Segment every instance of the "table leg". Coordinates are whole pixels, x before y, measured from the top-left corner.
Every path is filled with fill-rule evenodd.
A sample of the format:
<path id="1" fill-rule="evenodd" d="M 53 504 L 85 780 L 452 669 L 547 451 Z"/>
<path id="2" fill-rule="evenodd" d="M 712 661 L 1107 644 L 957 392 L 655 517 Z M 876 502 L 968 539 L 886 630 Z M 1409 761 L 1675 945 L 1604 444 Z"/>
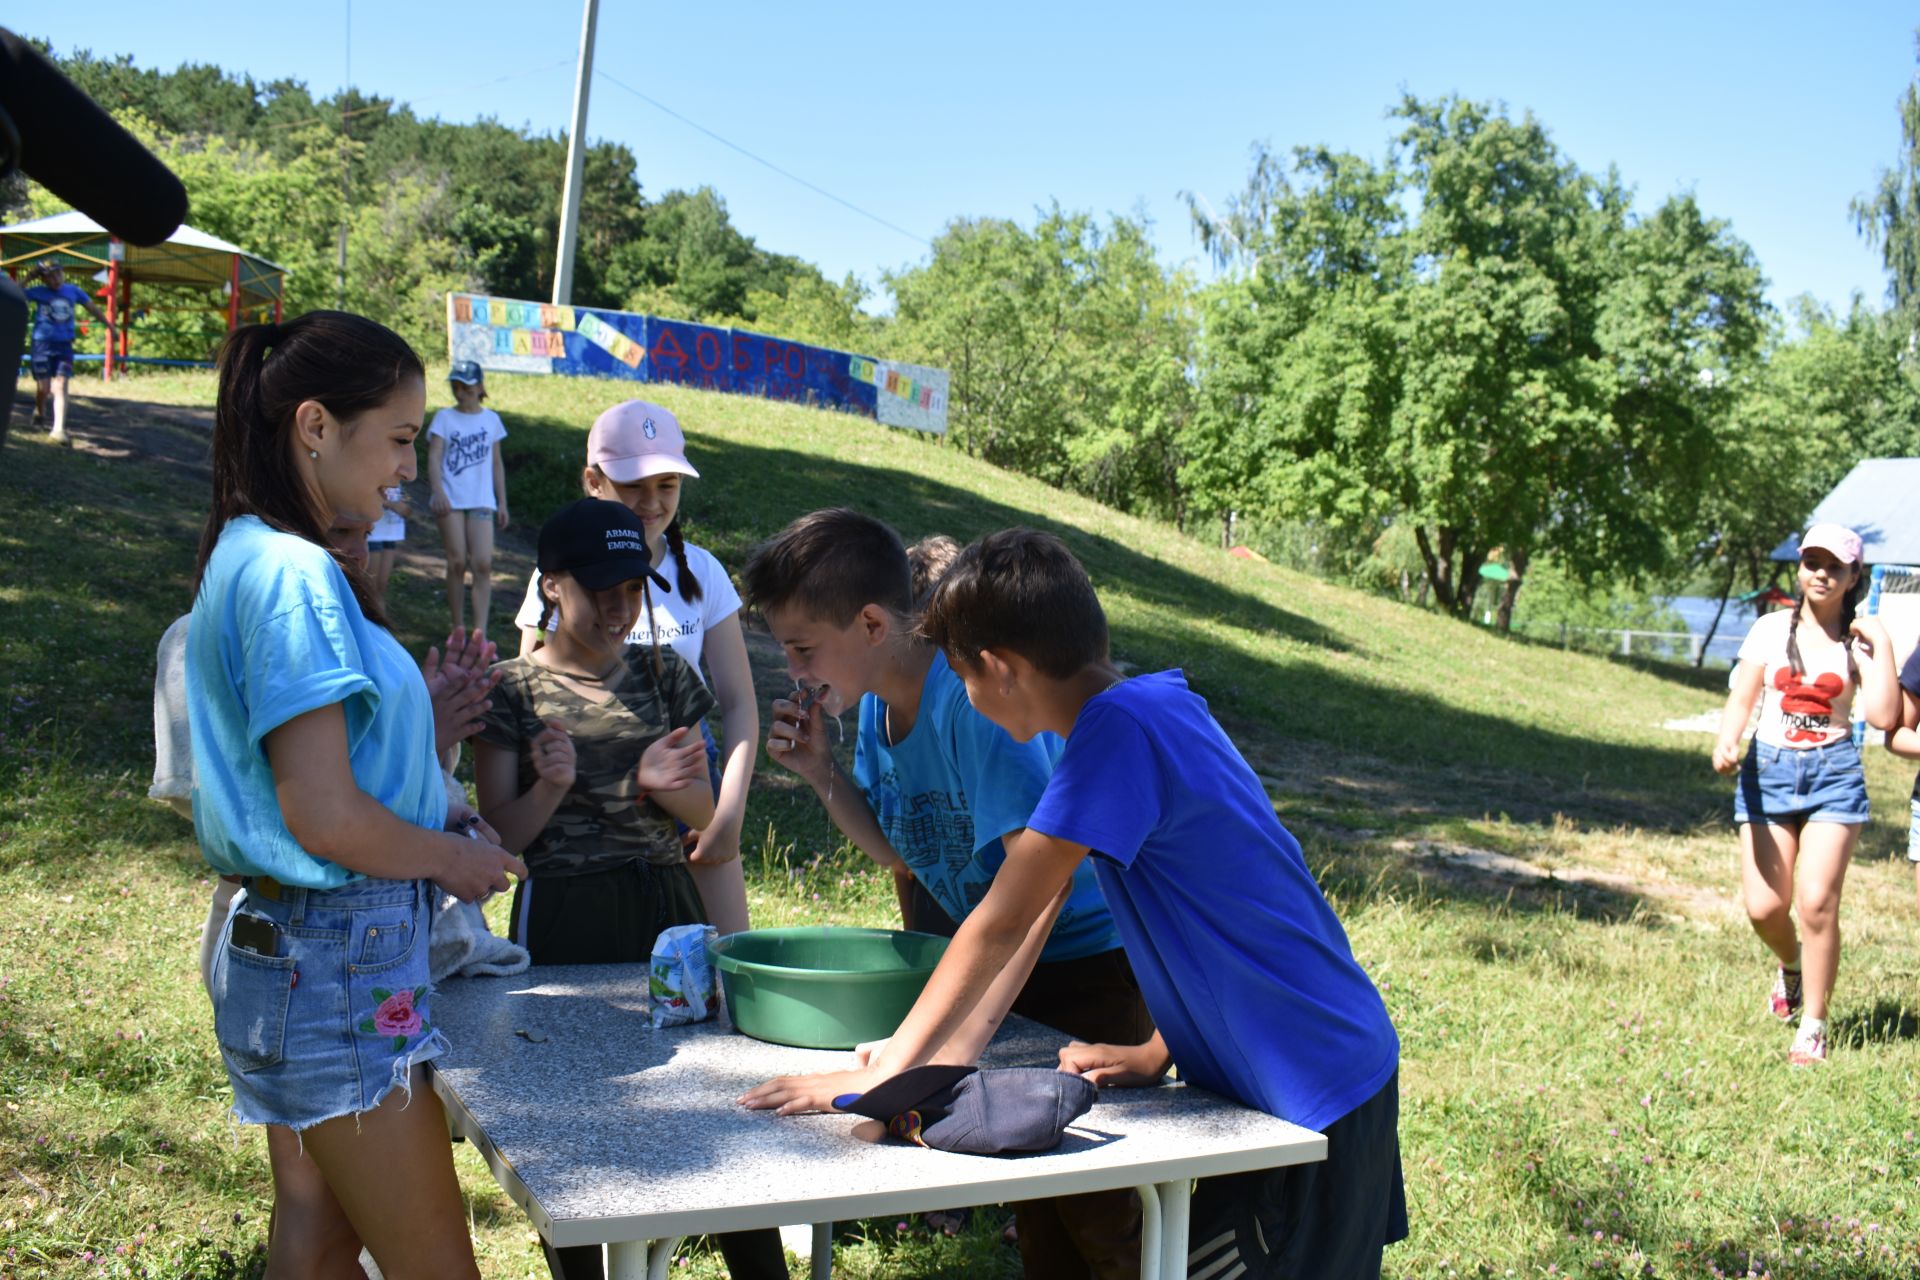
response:
<path id="1" fill-rule="evenodd" d="M 1162 1215 L 1159 1188 L 1153 1184 L 1144 1184 L 1135 1188 L 1141 1204 L 1142 1215 L 1140 1280 L 1163 1280 L 1161 1264 L 1162 1250 Z"/>
<path id="2" fill-rule="evenodd" d="M 1192 1181 L 1187 1178 L 1157 1184 L 1161 1223 L 1160 1280 L 1186 1280 L 1189 1243 L 1189 1225 Z"/>
<path id="3" fill-rule="evenodd" d="M 812 1236 L 810 1250 L 810 1280 L 831 1280 L 832 1254 L 831 1237 L 834 1224 L 830 1222 L 812 1224 Z"/>
<path id="4" fill-rule="evenodd" d="M 674 1255 L 684 1237 L 672 1237 L 660 1240 L 615 1242 L 608 1245 L 608 1280 L 665 1280 L 669 1274 Z"/>

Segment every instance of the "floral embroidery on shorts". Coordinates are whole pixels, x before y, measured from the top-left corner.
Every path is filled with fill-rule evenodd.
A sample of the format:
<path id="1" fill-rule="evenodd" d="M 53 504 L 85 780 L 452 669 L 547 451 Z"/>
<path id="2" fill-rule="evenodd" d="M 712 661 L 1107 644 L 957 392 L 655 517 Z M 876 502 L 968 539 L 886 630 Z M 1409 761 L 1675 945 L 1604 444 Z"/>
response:
<path id="1" fill-rule="evenodd" d="M 374 987 L 371 994 L 380 1003 L 372 1013 L 360 1021 L 358 1028 L 362 1033 L 392 1038 L 394 1051 L 405 1048 L 409 1039 L 432 1029 L 414 1004 L 427 993 L 425 986 L 393 992 Z"/>

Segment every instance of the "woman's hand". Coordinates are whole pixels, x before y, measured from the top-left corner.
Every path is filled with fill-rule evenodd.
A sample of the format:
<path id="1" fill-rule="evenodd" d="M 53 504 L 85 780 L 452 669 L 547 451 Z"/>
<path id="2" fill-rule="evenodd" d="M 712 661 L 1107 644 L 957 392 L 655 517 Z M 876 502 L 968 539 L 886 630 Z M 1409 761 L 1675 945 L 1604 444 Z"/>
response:
<path id="1" fill-rule="evenodd" d="M 1742 754 L 1739 741 L 1729 742 L 1725 740 L 1716 741 L 1711 754 L 1713 769 L 1720 774 L 1733 774 L 1741 768 Z"/>
<path id="2" fill-rule="evenodd" d="M 532 740 L 530 747 L 534 769 L 539 779 L 563 791 L 571 789 L 576 778 L 576 751 L 569 734 L 559 720 L 546 721 L 546 728 Z"/>
<path id="3" fill-rule="evenodd" d="M 774 700 L 771 707 L 772 719 L 766 745 L 768 755 L 800 776 L 819 791 L 827 788 L 833 765 L 831 752 L 824 730 L 824 714 L 818 703 L 808 699 L 798 700 L 783 698 Z"/>
<path id="4" fill-rule="evenodd" d="M 446 847 L 442 864 L 431 878 L 443 890 L 464 902 L 478 901 L 493 893 L 511 889 L 511 877 L 525 878 L 527 871 L 522 861 L 493 842 L 449 834 L 443 837 Z"/>
<path id="5" fill-rule="evenodd" d="M 1063 1072 L 1082 1076 L 1098 1087 L 1141 1087 L 1159 1084 L 1169 1065 L 1163 1043 L 1156 1040 L 1147 1044 L 1128 1046 L 1074 1042 L 1059 1051 L 1059 1069 Z"/>
<path id="6" fill-rule="evenodd" d="M 498 832 L 481 817 L 479 813 L 466 804 L 450 804 L 444 830 L 451 833 L 497 845 L 502 843 Z"/>
<path id="7" fill-rule="evenodd" d="M 636 771 L 636 779 L 641 791 L 648 793 L 679 791 L 691 785 L 707 775 L 707 758 L 704 738 L 688 726 L 681 726 L 649 744 L 643 754 Z"/>
<path id="8" fill-rule="evenodd" d="M 444 660 L 438 649 L 430 647 L 421 669 L 429 692 L 434 717 L 436 754 L 444 754 L 449 748 L 473 736 L 483 726 L 482 715 L 491 706 L 487 698 L 501 677 L 490 669 L 498 654 L 495 646 L 477 629 L 469 633 L 457 628 L 447 636 Z"/>

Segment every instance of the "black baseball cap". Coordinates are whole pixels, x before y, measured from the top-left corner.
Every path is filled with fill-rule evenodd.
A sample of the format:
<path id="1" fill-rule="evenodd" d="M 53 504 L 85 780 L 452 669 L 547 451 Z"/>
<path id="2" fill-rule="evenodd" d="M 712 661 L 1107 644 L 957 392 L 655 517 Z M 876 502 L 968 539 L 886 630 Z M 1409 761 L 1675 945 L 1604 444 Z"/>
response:
<path id="1" fill-rule="evenodd" d="M 832 1101 L 835 1108 L 886 1122 L 891 1135 L 939 1150 L 984 1155 L 1045 1151 L 1057 1147 L 1067 1126 L 1092 1107 L 1098 1090 L 1086 1078 L 1045 1067 L 982 1070 L 971 1066 L 927 1065 L 901 1072 L 864 1093 L 840 1095 Z"/>
<path id="2" fill-rule="evenodd" d="M 667 580 L 654 570 L 644 530 L 639 520 L 623 503 L 582 497 L 563 508 L 540 527 L 537 562 L 540 573 L 567 573 L 589 590 L 601 590 L 638 578 L 650 578 L 661 590 L 670 590 Z"/>

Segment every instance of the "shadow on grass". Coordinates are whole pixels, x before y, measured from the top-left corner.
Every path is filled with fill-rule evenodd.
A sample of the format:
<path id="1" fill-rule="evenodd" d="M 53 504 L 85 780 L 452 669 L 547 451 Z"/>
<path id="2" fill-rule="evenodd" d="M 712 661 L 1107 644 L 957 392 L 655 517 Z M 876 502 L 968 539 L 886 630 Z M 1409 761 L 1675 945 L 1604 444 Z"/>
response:
<path id="1" fill-rule="evenodd" d="M 1261 652 L 1240 642 L 1197 642 L 1189 621 L 1365 659 L 1369 637 L 1338 634 L 1315 619 L 1154 557 L 1122 539 L 1090 532 L 923 474 L 779 447 L 702 438 L 695 453 L 704 475 L 686 494 L 688 533 L 737 568 L 748 548 L 806 509 L 850 504 L 891 522 L 908 538 L 941 531 L 963 540 L 1016 523 L 1058 532 L 1085 562 L 1097 585 L 1148 607 L 1117 612 L 1116 653 L 1144 670 L 1180 665 L 1249 755 L 1275 764 L 1274 777 L 1285 788 L 1333 787 L 1355 805 L 1376 811 L 1545 818 L 1557 812 L 1586 824 L 1685 828 L 1724 808 L 1724 786 L 1699 766 L 1698 751 L 1601 740 L 1590 733 L 1463 708 L 1430 689 L 1408 690 L 1375 681 L 1364 661 L 1303 669 L 1279 651 Z M 19 617 L 48 621 L 43 647 L 25 656 L 24 680 L 43 704 L 32 715 L 59 714 L 70 731 L 97 721 L 113 731 L 86 735 L 88 763 L 118 766 L 138 778 L 148 765 L 151 643 L 185 601 L 205 490 L 171 472 L 159 479 L 131 457 L 88 468 L 42 445 L 8 453 L 35 498 L 4 525 L 25 569 Z M 517 414 L 505 449 L 520 535 L 577 492 L 584 423 Z M 132 452 L 163 439 L 177 467 L 192 468 L 206 412 L 126 401 L 87 404 L 75 421 L 84 444 Z M 31 514 L 47 503 L 84 507 L 84 516 L 56 526 Z M 78 601 L 67 584 L 104 579 L 125 589 Z M 424 599 L 404 608 L 403 636 L 427 625 L 432 609 Z M 116 662 L 100 666 L 72 661 L 110 636 Z M 77 675 L 108 683 L 78 706 Z"/>
<path id="2" fill-rule="evenodd" d="M 1884 1044 L 1920 1038 L 1920 1013 L 1905 1001 L 1880 996 L 1870 1008 L 1863 1010 L 1852 1010 L 1834 1017 L 1830 1035 L 1835 1043 L 1861 1047 L 1877 1043 Z"/>

